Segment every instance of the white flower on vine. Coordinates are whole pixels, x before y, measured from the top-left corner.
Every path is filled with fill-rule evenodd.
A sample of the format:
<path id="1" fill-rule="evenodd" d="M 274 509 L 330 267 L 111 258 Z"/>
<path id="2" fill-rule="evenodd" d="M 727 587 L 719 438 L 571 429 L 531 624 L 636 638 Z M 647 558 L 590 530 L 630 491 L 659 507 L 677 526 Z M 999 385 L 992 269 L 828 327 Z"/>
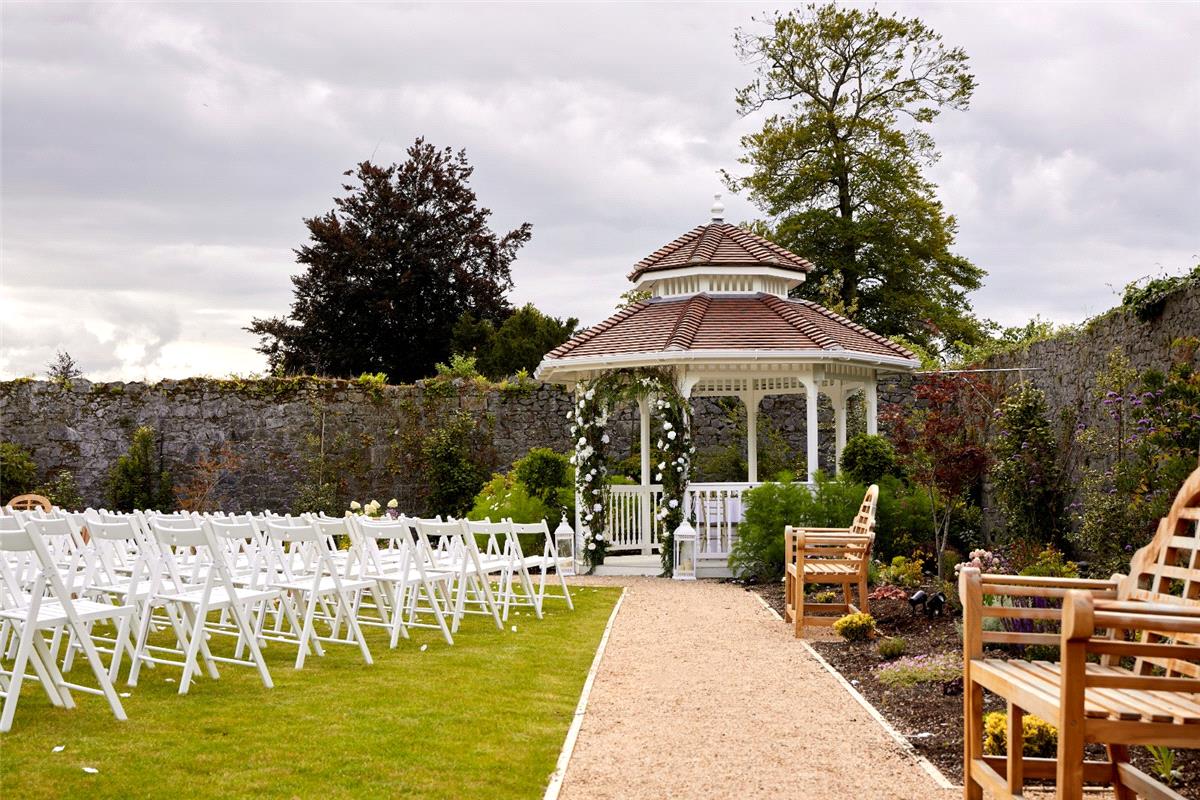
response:
<path id="1" fill-rule="evenodd" d="M 679 503 L 678 499 L 673 498 L 669 500 L 668 504 L 671 509 L 674 509 L 678 507 Z"/>
<path id="2" fill-rule="evenodd" d="M 661 482 L 662 478 L 662 474 L 660 473 L 656 473 L 654 477 L 654 479 L 656 483 Z"/>
<path id="3" fill-rule="evenodd" d="M 595 389 L 588 389 L 584 396 L 586 400 L 590 400 L 594 399 L 595 395 Z"/>
<path id="4" fill-rule="evenodd" d="M 594 538 L 598 542 L 603 542 L 604 538 L 603 534 L 599 533 L 597 533 Z"/>
<path id="5" fill-rule="evenodd" d="M 608 434 L 604 434 L 601 438 L 602 443 L 607 444 L 610 442 L 610 438 Z"/>
<path id="6" fill-rule="evenodd" d="M 663 429 L 668 431 L 672 429 L 672 424 L 668 421 L 664 421 L 663 424 Z"/>
<path id="7" fill-rule="evenodd" d="M 589 542 L 587 548 L 589 550 L 595 550 L 597 545 L 593 542 Z"/>
<path id="8" fill-rule="evenodd" d="M 595 512 L 599 512 L 603 510 L 603 506 L 601 503 L 598 503 L 594 504 L 593 509 Z"/>
<path id="9" fill-rule="evenodd" d="M 673 430 L 667 431 L 667 436 L 669 440 L 674 441 L 677 436 L 677 432 Z"/>

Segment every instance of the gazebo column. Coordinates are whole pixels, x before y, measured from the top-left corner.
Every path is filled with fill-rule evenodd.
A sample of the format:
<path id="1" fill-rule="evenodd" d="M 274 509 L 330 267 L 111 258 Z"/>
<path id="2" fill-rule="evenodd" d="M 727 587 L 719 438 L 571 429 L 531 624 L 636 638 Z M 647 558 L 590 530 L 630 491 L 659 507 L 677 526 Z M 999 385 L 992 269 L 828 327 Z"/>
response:
<path id="1" fill-rule="evenodd" d="M 748 472 L 747 479 L 752 484 L 758 481 L 757 427 L 759 398 L 756 392 L 751 391 L 741 397 L 746 410 L 747 420 L 747 462 Z"/>
<path id="2" fill-rule="evenodd" d="M 806 389 L 806 426 L 807 448 L 807 466 L 808 480 L 812 482 L 819 467 L 819 429 L 818 414 L 819 390 L 815 379 L 810 378 L 804 381 Z"/>
<path id="3" fill-rule="evenodd" d="M 650 399 L 648 395 L 638 399 L 638 403 L 640 430 L 640 456 L 641 486 L 650 486 L 651 467 L 650 460 L 650 429 L 651 425 L 650 412 Z"/>
<path id="4" fill-rule="evenodd" d="M 848 401 L 850 393 L 844 385 L 839 385 L 838 391 L 830 397 L 833 401 L 835 416 L 835 472 L 840 472 L 842 456 L 847 440 L 847 413 Z"/>
<path id="5" fill-rule="evenodd" d="M 870 435 L 874 435 L 878 433 L 878 404 L 876 379 L 873 375 L 865 384 L 864 388 L 866 411 L 866 432 Z"/>

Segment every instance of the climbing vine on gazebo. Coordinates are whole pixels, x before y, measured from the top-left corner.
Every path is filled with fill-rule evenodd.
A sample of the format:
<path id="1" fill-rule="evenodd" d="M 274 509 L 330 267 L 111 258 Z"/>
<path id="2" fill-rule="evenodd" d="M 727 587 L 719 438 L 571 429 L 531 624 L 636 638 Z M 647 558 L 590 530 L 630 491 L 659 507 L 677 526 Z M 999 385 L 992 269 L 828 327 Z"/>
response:
<path id="1" fill-rule="evenodd" d="M 592 380 L 580 383 L 572 413 L 572 435 L 575 440 L 576 489 L 579 497 L 582 555 L 590 571 L 603 562 L 609 545 L 607 511 L 608 474 L 607 451 L 611 439 L 607 431 L 609 414 L 616 404 L 652 396 L 651 410 L 659 419 L 661 428 L 653 443 L 651 458 L 654 481 L 663 485 L 663 497 L 655 518 L 659 526 L 663 573 L 669 576 L 673 571 L 673 532 L 682 520 L 692 458 L 695 452 L 690 432 L 688 403 L 676 386 L 670 371 L 662 369 L 614 370 Z"/>

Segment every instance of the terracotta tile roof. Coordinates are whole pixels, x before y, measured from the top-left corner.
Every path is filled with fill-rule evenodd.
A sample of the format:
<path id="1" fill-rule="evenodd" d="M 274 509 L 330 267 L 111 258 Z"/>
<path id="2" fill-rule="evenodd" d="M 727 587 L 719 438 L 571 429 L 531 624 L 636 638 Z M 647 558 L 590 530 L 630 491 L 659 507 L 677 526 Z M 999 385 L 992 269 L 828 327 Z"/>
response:
<path id="1" fill-rule="evenodd" d="M 810 262 L 763 238 L 732 224 L 719 221 L 697 227 L 638 262 L 628 277 L 635 282 L 643 273 L 706 265 L 729 266 L 765 266 L 807 274 L 814 267 Z"/>
<path id="2" fill-rule="evenodd" d="M 546 357 L 551 360 L 569 357 L 624 355 L 639 353 L 717 350 L 802 350 L 851 351 L 871 355 L 906 358 L 916 358 L 907 349 L 810 301 L 785 299 L 762 293 L 751 295 L 726 295 L 702 293 L 679 298 L 645 300 L 632 305 L 554 349 Z"/>

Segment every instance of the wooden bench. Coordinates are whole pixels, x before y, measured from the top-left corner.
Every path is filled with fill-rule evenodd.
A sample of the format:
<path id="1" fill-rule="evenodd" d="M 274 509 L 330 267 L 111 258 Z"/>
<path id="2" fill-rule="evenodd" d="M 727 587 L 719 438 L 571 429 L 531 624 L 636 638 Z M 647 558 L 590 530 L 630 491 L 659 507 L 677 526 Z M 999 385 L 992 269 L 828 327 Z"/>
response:
<path id="1" fill-rule="evenodd" d="M 48 512 L 52 510 L 53 506 L 50 500 L 43 496 L 35 494 L 24 494 L 13 497 L 6 505 L 13 510 L 27 511 L 38 509 Z"/>
<path id="2" fill-rule="evenodd" d="M 867 585 L 871 547 L 873 543 L 879 488 L 874 484 L 868 488 L 854 522 L 847 528 L 820 528 L 788 526 L 785 530 L 785 598 L 786 619 L 795 623 L 795 637 L 802 637 L 804 625 L 829 626 L 846 614 L 859 611 L 868 612 Z M 805 603 L 805 585 L 840 585 L 844 601 L 840 603 Z M 858 606 L 852 602 L 852 586 L 858 589 Z"/>
<path id="3" fill-rule="evenodd" d="M 964 568 L 959 580 L 964 610 L 964 798 L 980 800 L 985 791 L 995 798 L 1021 798 L 1025 778 L 1055 780 L 1059 800 L 1080 799 L 1085 782 L 1111 785 L 1118 800 L 1184 800 L 1182 796 L 1130 764 L 1128 747 L 1134 745 L 1200 748 L 1200 468 L 1188 478 L 1151 542 L 1133 556 L 1129 576 L 1116 575 L 1106 581 L 981 574 L 976 568 Z M 1008 702 L 1007 756 L 986 756 L 982 753 L 984 689 Z M 1058 747 L 1056 759 L 1023 758 L 1021 717 L 1029 712 L 1058 727 Z M 986 643 L 1059 646 L 1059 661 L 1028 661 L 983 656 Z M 1034 620 L 1043 630 L 1036 632 L 988 631 L 982 626 L 986 618 Z M 1108 761 L 1085 761 L 1084 747 L 1088 742 L 1105 745 Z M 1021 604 L 1014 598 L 1043 598 L 1046 602 Z"/>

